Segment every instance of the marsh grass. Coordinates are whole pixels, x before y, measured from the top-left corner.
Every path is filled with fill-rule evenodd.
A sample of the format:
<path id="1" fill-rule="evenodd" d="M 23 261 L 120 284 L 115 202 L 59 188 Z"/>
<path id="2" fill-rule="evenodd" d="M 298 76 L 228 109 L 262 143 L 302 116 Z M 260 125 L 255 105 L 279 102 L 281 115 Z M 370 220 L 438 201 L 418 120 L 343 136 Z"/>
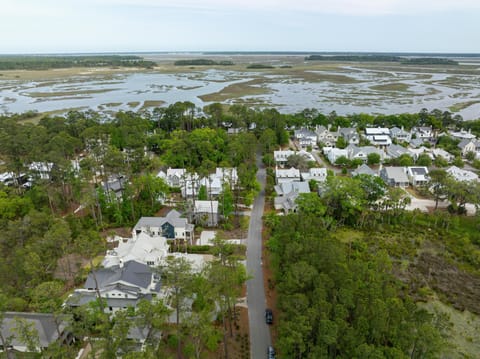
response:
<path id="1" fill-rule="evenodd" d="M 469 101 L 453 104 L 455 105 L 449 106 L 449 110 L 452 112 L 459 112 L 464 109 L 476 104 L 480 103 L 480 100 L 471 100 L 473 101 Z"/>
<path id="2" fill-rule="evenodd" d="M 398 82 L 396 83 L 390 83 L 371 86 L 370 85 L 370 89 L 378 91 L 389 91 L 402 92 L 406 92 L 410 89 L 410 85 L 404 83 Z"/>

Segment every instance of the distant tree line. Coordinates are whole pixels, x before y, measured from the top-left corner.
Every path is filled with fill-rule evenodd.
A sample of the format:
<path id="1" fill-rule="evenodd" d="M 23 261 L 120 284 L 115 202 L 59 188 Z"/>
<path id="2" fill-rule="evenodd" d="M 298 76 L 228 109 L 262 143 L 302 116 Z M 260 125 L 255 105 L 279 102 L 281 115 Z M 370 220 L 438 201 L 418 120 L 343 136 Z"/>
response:
<path id="1" fill-rule="evenodd" d="M 422 65 L 458 65 L 458 62 L 453 60 L 444 58 L 426 57 L 420 57 L 418 58 L 405 58 L 401 59 L 401 63 L 403 64 Z"/>
<path id="2" fill-rule="evenodd" d="M 326 55 L 311 55 L 305 58 L 306 61 L 341 61 L 364 62 L 398 62 L 403 64 L 422 65 L 458 65 L 458 62 L 450 59 L 433 57 L 424 57 L 406 58 L 398 56 L 386 55 L 375 55 L 334 55 L 330 56 Z"/>
<path id="3" fill-rule="evenodd" d="M 251 64 L 247 66 L 247 69 L 273 69 L 274 67 L 274 66 L 262 64 Z"/>
<path id="4" fill-rule="evenodd" d="M 235 64 L 231 61 L 226 60 L 220 61 L 216 61 L 209 59 L 189 59 L 187 60 L 179 60 L 174 62 L 175 67 L 176 66 L 212 66 L 216 65 L 223 66 L 230 66 Z"/>
<path id="5" fill-rule="evenodd" d="M 113 66 L 124 67 L 134 67 L 151 68 L 155 66 L 155 62 L 145 60 L 141 57 L 137 56 L 110 55 L 80 56 L 41 56 L 37 55 L 25 56 L 13 56 L 8 55 L 4 56 L 0 56 L 0 70 L 43 70 L 63 68 L 84 67 L 109 67 Z"/>

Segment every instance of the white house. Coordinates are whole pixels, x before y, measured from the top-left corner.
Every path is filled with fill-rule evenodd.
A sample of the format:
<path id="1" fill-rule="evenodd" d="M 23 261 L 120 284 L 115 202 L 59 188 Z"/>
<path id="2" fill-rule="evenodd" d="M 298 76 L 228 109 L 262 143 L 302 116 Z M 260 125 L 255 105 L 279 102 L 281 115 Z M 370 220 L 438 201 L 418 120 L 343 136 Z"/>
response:
<path id="1" fill-rule="evenodd" d="M 305 182 L 291 182 L 287 183 L 283 183 L 275 186 L 275 190 L 278 196 L 274 200 L 274 206 L 276 210 L 281 210 L 285 213 L 295 212 L 297 207 L 296 200 L 300 194 L 305 193 L 310 193 L 309 183 Z"/>
<path id="2" fill-rule="evenodd" d="M 418 139 L 422 140 L 422 142 L 428 142 L 434 139 L 434 134 L 433 130 L 431 126 L 425 126 L 423 127 L 416 127 L 412 128 L 412 137 L 414 136 Z"/>
<path id="3" fill-rule="evenodd" d="M 476 138 L 476 136 L 475 135 L 471 133 L 471 129 L 470 128 L 467 132 L 463 129 L 459 130 L 461 131 L 454 131 L 450 132 L 450 136 L 454 138 L 462 140 L 464 139 L 468 139 L 472 140 Z"/>
<path id="4" fill-rule="evenodd" d="M 96 300 L 98 295 L 105 300 L 105 313 L 113 313 L 121 309 L 125 309 L 129 307 L 135 308 L 141 299 L 151 300 L 160 294 L 160 278 L 150 267 L 142 263 L 133 260 L 125 263 L 107 268 L 101 268 L 89 274 L 83 289 L 77 289 L 68 298 L 66 304 L 73 307 L 80 306 Z"/>
<path id="5" fill-rule="evenodd" d="M 54 164 L 50 162 L 32 162 L 28 167 L 29 171 L 33 176 L 33 178 L 36 178 L 46 180 L 50 179 L 50 174 L 54 166 Z"/>
<path id="6" fill-rule="evenodd" d="M 456 146 L 461 149 L 462 155 L 462 156 L 466 156 L 469 152 L 474 152 L 477 156 L 477 153 L 480 153 L 480 141 L 478 141 L 474 139 L 464 139 Z"/>
<path id="7" fill-rule="evenodd" d="M 165 237 L 159 236 L 152 236 L 142 231 L 141 233 L 131 238 L 124 238 L 116 236 L 114 241 L 118 243 L 117 247 L 107 251 L 102 263 L 103 267 L 107 268 L 120 265 L 121 264 L 133 260 L 151 267 L 156 267 L 160 265 L 162 261 L 168 254 L 169 250 L 169 246 Z"/>
<path id="8" fill-rule="evenodd" d="M 276 183 L 278 184 L 288 182 L 297 181 L 301 181 L 300 170 L 297 169 L 293 167 L 289 169 L 282 169 L 276 168 L 275 174 L 276 178 Z"/>
<path id="9" fill-rule="evenodd" d="M 170 187 L 183 187 L 184 185 L 185 177 L 186 173 L 186 169 L 182 168 L 168 168 L 166 174 L 162 171 L 159 172 L 158 177 L 163 178 Z"/>
<path id="10" fill-rule="evenodd" d="M 429 172 L 427 167 L 419 166 L 409 166 L 411 167 L 407 167 L 407 175 L 412 186 L 419 186 L 427 184 L 429 181 Z"/>
<path id="11" fill-rule="evenodd" d="M 369 140 L 372 145 L 377 146 L 381 146 L 385 147 L 391 145 L 392 141 L 390 135 L 390 130 L 387 128 L 365 128 L 365 137 Z"/>
<path id="12" fill-rule="evenodd" d="M 396 139 L 398 141 L 405 142 L 409 142 L 411 139 L 411 133 L 407 131 L 403 130 L 405 129 L 403 128 L 394 127 L 390 129 L 390 135 L 392 139 Z"/>
<path id="13" fill-rule="evenodd" d="M 408 153 L 416 162 L 420 155 L 425 154 L 433 160 L 434 158 L 433 154 L 431 153 L 430 149 L 427 148 L 423 146 L 422 146 L 418 148 L 410 148 L 408 149 Z"/>
<path id="14" fill-rule="evenodd" d="M 171 209 L 165 217 L 141 217 L 132 230 L 132 237 L 135 238 L 142 232 L 147 234 L 150 236 L 162 236 L 169 239 L 182 239 L 190 242 L 193 238 L 194 225 L 187 222 L 189 221 L 185 218 L 182 218 L 180 213 Z"/>
<path id="15" fill-rule="evenodd" d="M 277 150 L 279 151 L 274 151 L 274 158 L 276 165 L 281 166 L 282 166 L 286 165 L 287 161 L 290 156 L 295 154 L 297 152 L 290 150 Z"/>
<path id="16" fill-rule="evenodd" d="M 344 157 L 348 158 L 349 154 L 348 150 L 346 149 L 341 149 L 330 147 L 324 147 L 323 150 L 324 156 L 325 154 L 330 163 L 334 164 L 338 158 L 343 156 Z"/>
<path id="17" fill-rule="evenodd" d="M 479 176 L 475 173 L 471 171 L 461 169 L 455 166 L 451 166 L 445 171 L 449 174 L 457 181 L 477 181 L 479 180 Z"/>
<path id="18" fill-rule="evenodd" d="M 217 201 L 200 200 L 196 200 L 194 204 L 194 216 L 196 224 L 207 226 L 214 227 L 218 225 L 219 215 L 219 202 Z"/>
<path id="19" fill-rule="evenodd" d="M 306 148 L 306 147 L 310 146 L 313 148 L 317 147 L 317 137 L 316 133 L 307 129 L 303 129 L 295 130 L 294 132 L 294 136 L 302 148 Z"/>
<path id="20" fill-rule="evenodd" d="M 325 168 L 311 168 L 306 172 L 302 172 L 301 175 L 301 179 L 304 181 L 308 182 L 311 180 L 313 180 L 317 182 L 322 182 L 326 181 L 327 175 L 327 169 Z"/>
<path id="21" fill-rule="evenodd" d="M 339 135 L 338 132 L 332 132 L 330 131 L 330 127 L 329 125 L 327 129 L 326 127 L 320 125 L 316 127 L 315 132 L 317 136 L 317 140 L 318 142 L 323 144 L 323 146 L 328 147 L 335 147 L 335 145 Z"/>
<path id="22" fill-rule="evenodd" d="M 432 149 L 431 152 L 435 159 L 439 157 L 441 157 L 450 162 L 454 160 L 454 156 L 448 152 L 440 148 L 434 148 L 436 149 Z"/>
<path id="23" fill-rule="evenodd" d="M 383 161 L 385 155 L 384 151 L 381 150 L 373 146 L 365 146 L 359 147 L 355 145 L 350 145 L 346 148 L 348 152 L 348 157 L 350 160 L 354 160 L 358 159 L 363 161 L 365 164 L 367 161 L 369 153 L 370 154 L 374 153 L 379 155 L 380 157 L 380 161 Z"/>
<path id="24" fill-rule="evenodd" d="M 219 179 L 223 183 L 227 182 L 234 186 L 238 184 L 238 175 L 237 170 L 235 167 L 231 168 L 226 167 L 226 168 L 217 167 L 214 176 Z"/>

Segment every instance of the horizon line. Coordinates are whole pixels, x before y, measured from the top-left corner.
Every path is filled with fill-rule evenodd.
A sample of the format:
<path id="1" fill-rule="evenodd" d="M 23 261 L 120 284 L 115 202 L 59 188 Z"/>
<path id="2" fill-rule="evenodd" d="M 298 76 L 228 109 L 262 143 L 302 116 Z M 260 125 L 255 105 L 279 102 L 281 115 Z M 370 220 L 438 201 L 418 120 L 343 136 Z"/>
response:
<path id="1" fill-rule="evenodd" d="M 55 56 L 68 55 L 89 55 L 100 54 L 104 55 L 113 54 L 185 54 L 228 55 L 246 55 L 250 54 L 267 55 L 298 55 L 325 54 L 332 55 L 339 54 L 344 55 L 348 54 L 352 55 L 361 54 L 390 55 L 401 55 L 406 56 L 410 55 L 425 56 L 432 55 L 437 56 L 480 57 L 480 52 L 456 52 L 434 51 L 347 51 L 320 51 L 296 50 L 292 51 L 284 50 L 274 50 L 270 51 L 264 50 L 210 50 L 206 51 L 200 50 L 170 50 L 132 51 L 120 51 L 86 51 L 44 52 L 19 52 L 17 53 L 11 52 L 4 53 L 0 52 L 0 56 L 46 56 L 51 55 Z"/>

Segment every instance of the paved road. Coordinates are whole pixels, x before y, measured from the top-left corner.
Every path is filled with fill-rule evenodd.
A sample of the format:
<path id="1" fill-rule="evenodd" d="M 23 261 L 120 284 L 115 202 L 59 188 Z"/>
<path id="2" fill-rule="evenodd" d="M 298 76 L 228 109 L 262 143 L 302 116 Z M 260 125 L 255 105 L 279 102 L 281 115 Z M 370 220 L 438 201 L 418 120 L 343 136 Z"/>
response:
<path id="1" fill-rule="evenodd" d="M 259 194 L 254 202 L 250 220 L 247 244 L 247 271 L 253 278 L 247 281 L 247 297 L 250 335 L 250 358 L 255 359 L 267 358 L 267 348 L 271 343 L 271 338 L 269 329 L 265 321 L 265 316 L 266 300 L 263 279 L 263 271 L 261 262 L 262 250 L 262 218 L 265 201 L 265 190 L 266 172 L 261 159 L 261 155 L 257 155 L 257 165 L 259 169 L 257 173 L 257 178 L 261 187 Z"/>

